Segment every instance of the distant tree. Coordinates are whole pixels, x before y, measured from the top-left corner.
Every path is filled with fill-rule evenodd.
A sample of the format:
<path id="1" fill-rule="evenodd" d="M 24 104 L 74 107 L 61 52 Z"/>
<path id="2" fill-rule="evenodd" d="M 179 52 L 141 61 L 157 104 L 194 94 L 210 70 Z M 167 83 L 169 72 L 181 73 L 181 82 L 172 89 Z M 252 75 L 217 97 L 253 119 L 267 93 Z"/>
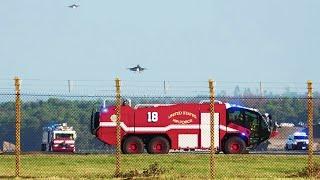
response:
<path id="1" fill-rule="evenodd" d="M 298 93 L 296 92 L 292 92 L 290 88 L 291 87 L 287 87 L 286 86 L 285 91 L 282 95 L 285 97 L 297 97 L 298 95 Z"/>
<path id="2" fill-rule="evenodd" d="M 248 97 L 249 96 L 253 96 L 253 92 L 252 94 L 250 88 L 245 88 L 243 95 L 243 96 Z"/>
<path id="3" fill-rule="evenodd" d="M 318 91 L 314 91 L 313 93 L 313 97 L 318 98 L 320 97 L 320 92 Z"/>
<path id="4" fill-rule="evenodd" d="M 218 96 L 226 97 L 227 96 L 227 92 L 225 90 L 221 90 L 218 94 Z"/>
<path id="5" fill-rule="evenodd" d="M 239 87 L 238 84 L 235 88 L 234 93 L 234 97 L 240 97 L 241 96 L 241 92 Z"/>

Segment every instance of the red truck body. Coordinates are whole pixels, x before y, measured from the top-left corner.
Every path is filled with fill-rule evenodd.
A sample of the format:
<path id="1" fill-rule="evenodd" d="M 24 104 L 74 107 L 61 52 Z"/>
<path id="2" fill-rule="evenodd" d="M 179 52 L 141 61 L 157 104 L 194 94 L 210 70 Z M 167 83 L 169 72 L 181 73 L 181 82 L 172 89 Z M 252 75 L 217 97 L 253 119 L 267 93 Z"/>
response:
<path id="1" fill-rule="evenodd" d="M 121 105 L 120 125 L 121 129 L 121 148 L 123 153 L 143 153 L 145 148 L 148 153 L 156 154 L 159 153 L 167 153 L 171 150 L 208 150 L 210 147 L 210 107 L 209 103 L 183 103 L 179 104 L 163 104 L 137 105 L 133 108 L 128 105 Z M 247 147 L 253 147 L 266 140 L 271 136 L 273 130 L 269 119 L 254 109 L 238 106 L 232 106 L 227 103 L 216 102 L 214 108 L 215 112 L 214 117 L 214 146 L 218 151 L 222 151 L 226 153 L 244 153 Z M 115 106 L 108 106 L 103 105 L 98 112 L 93 113 L 91 121 L 92 125 L 92 132 L 98 139 L 107 144 L 112 145 L 116 145 L 116 110 Z M 234 116 L 243 116 L 243 122 Z M 247 116 L 245 115 L 251 115 L 251 119 Z"/>

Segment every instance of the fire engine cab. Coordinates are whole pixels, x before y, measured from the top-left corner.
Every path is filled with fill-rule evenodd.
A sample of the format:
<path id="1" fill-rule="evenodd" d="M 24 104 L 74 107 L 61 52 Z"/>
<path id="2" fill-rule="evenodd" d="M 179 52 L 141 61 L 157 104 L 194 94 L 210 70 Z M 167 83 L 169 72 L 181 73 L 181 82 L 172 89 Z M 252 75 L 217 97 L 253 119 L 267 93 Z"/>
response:
<path id="1" fill-rule="evenodd" d="M 210 146 L 210 106 L 209 101 L 203 101 L 199 103 L 163 104 L 138 104 L 133 107 L 128 103 L 124 103 L 121 107 L 120 123 L 121 131 L 121 151 L 126 154 L 143 153 L 145 148 L 149 154 L 164 154 L 169 152 L 169 150 L 209 150 Z M 247 148 L 253 148 L 262 142 L 270 138 L 276 130 L 275 122 L 273 122 L 268 114 L 263 115 L 256 109 L 224 103 L 216 100 L 214 108 L 214 146 L 217 150 L 217 152 L 221 151 L 227 153 L 233 154 L 246 152 Z M 116 106 L 107 106 L 104 100 L 99 110 L 92 112 L 91 123 L 91 132 L 101 141 L 110 145 L 116 145 Z"/>
<path id="2" fill-rule="evenodd" d="M 68 127 L 66 122 L 62 124 L 54 124 L 43 128 L 43 134 L 41 148 L 42 151 L 65 152 L 75 152 L 75 147 L 76 131 L 72 128 L 74 127 Z"/>

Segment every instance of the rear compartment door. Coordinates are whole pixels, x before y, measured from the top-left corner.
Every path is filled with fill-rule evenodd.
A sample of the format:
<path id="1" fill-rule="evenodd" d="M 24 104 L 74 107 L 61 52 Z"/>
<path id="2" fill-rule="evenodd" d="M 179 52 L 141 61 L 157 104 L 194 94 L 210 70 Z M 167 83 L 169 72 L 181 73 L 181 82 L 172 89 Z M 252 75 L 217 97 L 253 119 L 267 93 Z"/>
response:
<path id="1" fill-rule="evenodd" d="M 201 136 L 201 148 L 210 148 L 211 143 L 210 130 L 210 113 L 201 113 L 201 122 L 200 126 Z M 220 140 L 219 131 L 219 126 L 220 118 L 219 113 L 215 113 L 214 116 L 214 146 L 215 148 L 219 148 L 219 138 Z"/>

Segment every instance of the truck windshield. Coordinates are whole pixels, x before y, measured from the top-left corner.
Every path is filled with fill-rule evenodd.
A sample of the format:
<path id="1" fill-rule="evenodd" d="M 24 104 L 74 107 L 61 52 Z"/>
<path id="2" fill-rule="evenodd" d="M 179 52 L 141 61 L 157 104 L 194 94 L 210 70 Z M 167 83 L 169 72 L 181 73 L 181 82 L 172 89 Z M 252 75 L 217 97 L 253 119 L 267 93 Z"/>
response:
<path id="1" fill-rule="evenodd" d="M 309 138 L 306 136 L 294 136 L 294 139 L 299 140 L 304 140 Z"/>
<path id="2" fill-rule="evenodd" d="M 67 134 L 57 133 L 56 135 L 56 139 L 64 139 L 73 140 L 74 139 L 73 134 Z"/>
<path id="3" fill-rule="evenodd" d="M 270 135 L 270 129 L 268 124 L 265 118 L 263 118 L 261 114 L 259 112 L 237 107 L 232 107 L 228 109 L 227 118 L 229 123 L 233 123 L 241 126 L 249 130 L 250 130 L 250 144 L 258 144 L 263 141 L 267 139 Z"/>

